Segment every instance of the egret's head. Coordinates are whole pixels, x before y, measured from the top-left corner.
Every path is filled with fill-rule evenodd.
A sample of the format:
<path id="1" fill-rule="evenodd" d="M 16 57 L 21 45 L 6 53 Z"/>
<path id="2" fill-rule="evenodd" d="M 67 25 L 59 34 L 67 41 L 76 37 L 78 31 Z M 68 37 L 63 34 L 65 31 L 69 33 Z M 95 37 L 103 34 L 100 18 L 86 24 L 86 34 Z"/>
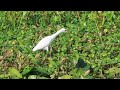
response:
<path id="1" fill-rule="evenodd" d="M 58 31 L 62 32 L 66 32 L 66 30 L 67 29 L 63 28 Z"/>

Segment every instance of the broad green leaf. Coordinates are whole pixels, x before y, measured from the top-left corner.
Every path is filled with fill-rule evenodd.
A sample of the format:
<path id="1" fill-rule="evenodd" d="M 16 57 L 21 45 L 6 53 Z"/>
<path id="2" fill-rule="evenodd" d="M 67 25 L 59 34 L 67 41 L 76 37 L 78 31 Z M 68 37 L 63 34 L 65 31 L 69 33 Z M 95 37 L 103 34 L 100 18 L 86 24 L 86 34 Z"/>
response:
<path id="1" fill-rule="evenodd" d="M 10 67 L 9 70 L 9 74 L 11 74 L 11 75 L 16 77 L 17 75 L 18 78 L 22 78 L 22 76 L 19 71 L 14 68 L 15 67 Z"/>
<path id="2" fill-rule="evenodd" d="M 38 67 L 39 66 L 35 67 L 34 71 L 38 72 L 42 74 L 50 75 L 50 71 L 49 73 L 47 69 L 40 66 Z"/>
<path id="3" fill-rule="evenodd" d="M 73 76 L 69 75 L 64 75 L 58 78 L 62 79 L 69 79 Z"/>
<path id="4" fill-rule="evenodd" d="M 28 66 L 26 66 L 22 72 L 21 74 L 24 75 L 31 71 L 32 68 Z"/>

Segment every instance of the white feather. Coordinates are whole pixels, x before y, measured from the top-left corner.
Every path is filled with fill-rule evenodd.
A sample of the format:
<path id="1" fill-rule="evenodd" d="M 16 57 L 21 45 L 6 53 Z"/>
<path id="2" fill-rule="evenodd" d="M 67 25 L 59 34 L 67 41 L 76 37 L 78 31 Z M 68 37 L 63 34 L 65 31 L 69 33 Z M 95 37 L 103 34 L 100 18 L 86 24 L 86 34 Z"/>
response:
<path id="1" fill-rule="evenodd" d="M 40 50 L 44 48 L 44 50 L 46 50 L 45 47 L 49 46 L 52 39 L 51 40 L 51 36 L 48 36 L 44 38 L 33 48 L 33 51 Z"/>
<path id="2" fill-rule="evenodd" d="M 50 36 L 48 36 L 42 39 L 33 49 L 33 51 L 39 50 L 44 49 L 42 50 L 47 50 L 48 52 L 48 48 L 50 44 L 55 38 L 55 37 L 61 33 L 61 32 L 65 32 L 65 29 L 63 28 L 61 29 L 54 34 Z"/>

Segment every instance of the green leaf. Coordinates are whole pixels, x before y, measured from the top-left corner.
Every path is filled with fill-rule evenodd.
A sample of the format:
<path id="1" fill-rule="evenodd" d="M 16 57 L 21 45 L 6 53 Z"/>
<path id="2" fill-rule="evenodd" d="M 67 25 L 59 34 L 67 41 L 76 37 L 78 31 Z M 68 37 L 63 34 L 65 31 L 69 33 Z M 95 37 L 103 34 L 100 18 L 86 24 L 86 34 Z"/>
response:
<path id="1" fill-rule="evenodd" d="M 27 78 L 30 79 L 36 79 L 37 76 L 35 75 L 31 75 Z"/>
<path id="2" fill-rule="evenodd" d="M 22 78 L 22 76 L 19 71 L 12 67 L 11 67 L 7 70 L 9 70 L 9 74 L 10 74 L 15 77 L 17 76 L 18 78 Z"/>
<path id="3" fill-rule="evenodd" d="M 116 67 L 111 67 L 113 68 L 109 68 L 109 70 L 106 70 L 105 73 L 108 74 L 112 74 L 112 75 L 120 73 L 120 68 Z"/>
<path id="4" fill-rule="evenodd" d="M 23 18 L 27 13 L 27 11 L 23 11 Z"/>
<path id="5" fill-rule="evenodd" d="M 21 74 L 24 75 L 31 71 L 32 68 L 28 66 L 26 66 L 22 72 Z"/>
<path id="6" fill-rule="evenodd" d="M 59 78 L 61 79 L 69 79 L 73 76 L 69 75 L 64 75 Z"/>
<path id="7" fill-rule="evenodd" d="M 58 67 L 58 63 L 57 63 L 54 61 L 50 60 L 49 65 L 48 71 L 50 72 L 54 72 L 57 67 Z"/>
<path id="8" fill-rule="evenodd" d="M 0 77 L 2 79 L 7 78 L 11 75 L 9 74 L 1 74 Z"/>
<path id="9" fill-rule="evenodd" d="M 48 79 L 50 78 L 44 77 L 38 77 L 38 79 Z"/>
<path id="10" fill-rule="evenodd" d="M 34 71 L 36 71 L 42 74 L 50 75 L 52 73 L 48 72 L 48 70 L 47 69 L 40 66 L 38 67 L 39 66 L 35 67 Z"/>

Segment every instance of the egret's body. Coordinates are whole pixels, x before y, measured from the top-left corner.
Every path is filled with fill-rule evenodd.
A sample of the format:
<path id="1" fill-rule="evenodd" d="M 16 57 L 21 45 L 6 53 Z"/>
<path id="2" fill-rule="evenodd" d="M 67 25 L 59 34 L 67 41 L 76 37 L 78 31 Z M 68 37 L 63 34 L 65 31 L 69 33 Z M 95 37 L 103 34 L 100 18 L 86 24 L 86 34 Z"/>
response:
<path id="1" fill-rule="evenodd" d="M 51 43 L 55 38 L 57 36 L 62 32 L 65 32 L 65 29 L 63 28 L 61 29 L 54 34 L 50 36 L 48 36 L 42 39 L 33 49 L 33 51 L 39 50 L 44 49 L 42 50 L 47 50 L 48 52 L 49 46 Z"/>

